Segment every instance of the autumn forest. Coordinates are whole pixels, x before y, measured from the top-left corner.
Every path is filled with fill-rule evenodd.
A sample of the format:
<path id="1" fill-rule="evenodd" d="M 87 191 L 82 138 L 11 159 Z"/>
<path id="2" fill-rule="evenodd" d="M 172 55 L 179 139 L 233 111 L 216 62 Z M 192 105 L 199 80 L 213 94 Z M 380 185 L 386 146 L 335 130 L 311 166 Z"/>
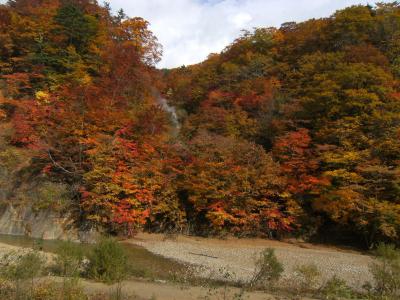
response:
<path id="1" fill-rule="evenodd" d="M 93 0 L 12 0 L 0 7 L 0 204 L 29 205 L 36 210 L 50 210 L 70 215 L 78 228 L 92 228 L 115 235 L 130 236 L 141 230 L 156 232 L 173 232 L 209 236 L 255 236 L 269 238 L 300 237 L 307 240 L 370 247 L 380 242 L 400 243 L 400 4 L 396 2 L 366 6 L 353 6 L 336 12 L 329 18 L 284 23 L 280 28 L 259 28 L 245 32 L 218 54 L 211 54 L 203 63 L 172 69 L 157 69 L 156 65 L 162 56 L 162 47 L 145 19 L 126 16 L 122 10 L 115 15 L 108 4 L 101 5 Z"/>

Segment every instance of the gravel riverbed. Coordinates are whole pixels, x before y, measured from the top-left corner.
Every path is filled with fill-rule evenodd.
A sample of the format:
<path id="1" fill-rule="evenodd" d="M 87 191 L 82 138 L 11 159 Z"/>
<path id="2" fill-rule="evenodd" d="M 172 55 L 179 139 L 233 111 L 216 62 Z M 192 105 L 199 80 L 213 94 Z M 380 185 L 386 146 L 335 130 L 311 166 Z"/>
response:
<path id="1" fill-rule="evenodd" d="M 144 247 L 153 253 L 172 259 L 192 265 L 197 266 L 197 275 L 204 277 L 220 278 L 227 272 L 232 275 L 231 280 L 245 282 L 250 279 L 254 271 L 255 258 L 264 248 L 274 248 L 278 258 L 283 264 L 285 270 L 281 283 L 290 285 L 294 279 L 294 270 L 296 266 L 315 264 L 321 273 L 320 280 L 322 284 L 334 276 L 345 280 L 349 286 L 359 289 L 367 282 L 372 280 L 369 268 L 374 258 L 355 251 L 347 251 L 331 247 L 315 246 L 308 244 L 297 245 L 289 243 L 256 239 L 229 239 L 225 240 L 209 239 L 179 236 L 173 239 L 165 239 L 162 235 L 148 234 L 139 234 L 135 239 L 128 241 Z"/>

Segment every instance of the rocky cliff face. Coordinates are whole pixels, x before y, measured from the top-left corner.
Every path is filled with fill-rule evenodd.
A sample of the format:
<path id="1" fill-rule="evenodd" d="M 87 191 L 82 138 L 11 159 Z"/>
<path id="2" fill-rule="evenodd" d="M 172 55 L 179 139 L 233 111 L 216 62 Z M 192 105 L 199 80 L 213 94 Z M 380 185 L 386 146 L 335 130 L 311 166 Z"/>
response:
<path id="1" fill-rule="evenodd" d="M 34 238 L 41 238 L 47 240 L 67 240 L 87 242 L 93 242 L 98 234 L 93 231 L 84 232 L 77 229 L 74 225 L 71 219 L 67 216 L 60 216 L 60 214 L 46 210 L 35 212 L 29 207 L 19 207 L 17 208 L 10 205 L 0 209 L 0 234 L 23 236 L 28 236 Z"/>

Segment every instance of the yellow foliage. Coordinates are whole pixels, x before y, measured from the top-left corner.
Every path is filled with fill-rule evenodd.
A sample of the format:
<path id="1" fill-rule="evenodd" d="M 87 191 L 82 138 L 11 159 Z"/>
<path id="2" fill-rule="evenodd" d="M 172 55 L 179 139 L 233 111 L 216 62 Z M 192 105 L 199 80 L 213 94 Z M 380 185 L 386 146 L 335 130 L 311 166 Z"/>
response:
<path id="1" fill-rule="evenodd" d="M 331 164 L 349 165 L 354 164 L 360 161 L 361 161 L 362 157 L 362 153 L 361 153 L 357 151 L 346 151 L 341 153 L 333 152 L 328 152 L 323 155 L 323 160 L 328 163 Z"/>
<path id="2" fill-rule="evenodd" d="M 35 95 L 36 100 L 39 104 L 44 105 L 49 104 L 50 102 L 50 94 L 44 91 L 37 91 Z"/>
<path id="3" fill-rule="evenodd" d="M 338 169 L 336 170 L 335 170 L 324 172 L 324 177 L 332 178 L 338 180 L 342 181 L 340 182 L 351 183 L 356 183 L 361 181 L 362 179 L 362 177 L 358 174 L 354 172 L 350 172 L 345 169 Z"/>

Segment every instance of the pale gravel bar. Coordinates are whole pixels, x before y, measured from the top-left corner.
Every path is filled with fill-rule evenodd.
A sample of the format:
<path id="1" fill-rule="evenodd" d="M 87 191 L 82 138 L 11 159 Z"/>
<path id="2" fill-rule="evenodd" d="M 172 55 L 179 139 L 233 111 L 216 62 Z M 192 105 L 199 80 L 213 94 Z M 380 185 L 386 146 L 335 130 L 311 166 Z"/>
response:
<path id="1" fill-rule="evenodd" d="M 321 272 L 321 284 L 334 276 L 346 281 L 349 286 L 359 289 L 368 281 L 372 280 L 369 267 L 373 261 L 372 257 L 357 252 L 307 244 L 300 246 L 288 243 L 255 239 L 234 239 L 222 240 L 187 237 L 180 236 L 173 239 L 164 239 L 161 235 L 147 234 L 140 234 L 130 242 L 144 247 L 153 253 L 159 255 L 198 267 L 198 275 L 204 277 L 220 277 L 221 269 L 227 270 L 234 275 L 233 280 L 245 282 L 249 280 L 254 270 L 254 259 L 259 252 L 266 248 L 274 248 L 278 259 L 283 263 L 285 270 L 281 284 L 289 284 L 293 275 L 293 269 L 298 265 L 304 265 L 315 264 Z"/>

